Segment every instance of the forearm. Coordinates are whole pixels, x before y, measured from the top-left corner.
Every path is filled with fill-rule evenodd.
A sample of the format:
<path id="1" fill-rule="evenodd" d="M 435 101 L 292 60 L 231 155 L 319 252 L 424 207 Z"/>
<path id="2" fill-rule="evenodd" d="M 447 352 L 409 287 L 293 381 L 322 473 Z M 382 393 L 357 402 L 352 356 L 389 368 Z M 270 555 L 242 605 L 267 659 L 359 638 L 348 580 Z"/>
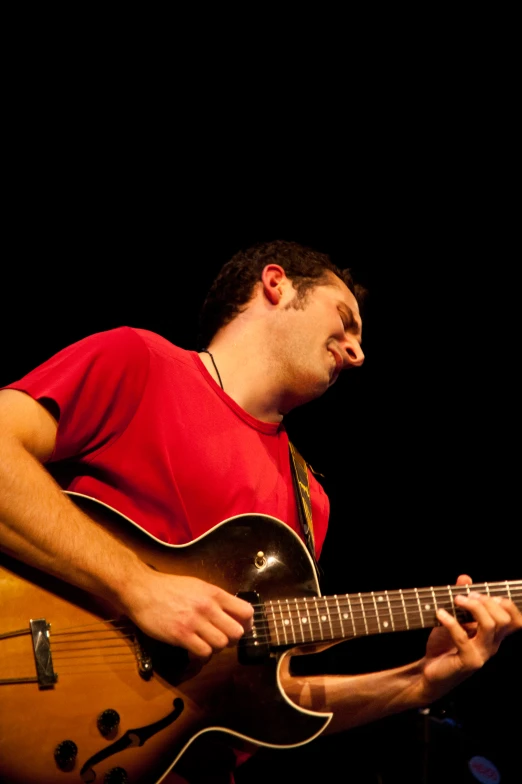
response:
<path id="1" fill-rule="evenodd" d="M 325 713 L 332 712 L 333 717 L 326 730 L 328 734 L 353 728 L 404 711 L 425 706 L 428 702 L 419 686 L 422 681 L 422 662 L 418 661 L 401 667 L 368 674 L 344 675 L 297 676 L 289 674 L 287 666 L 283 666 L 281 681 L 284 689 L 290 699 L 304 709 Z"/>
<path id="2" fill-rule="evenodd" d="M 250 604 L 222 589 L 196 577 L 173 574 L 152 568 L 122 542 L 81 511 L 61 489 L 37 459 L 15 440 L 5 438 L 0 447 L 0 550 L 98 596 L 129 617 L 147 634 L 169 644 L 183 647 L 206 660 L 212 653 L 238 641 L 251 622 L 252 608 Z"/>
<path id="3" fill-rule="evenodd" d="M 0 446 L 0 549 L 22 561 L 48 572 L 103 598 L 120 608 L 120 598 L 131 575 L 136 579 L 140 571 L 147 568 L 134 553 L 88 517 L 70 500 L 41 464 L 17 442 L 7 440 Z"/>
<path id="4" fill-rule="evenodd" d="M 441 609 L 436 613 L 441 626 L 433 628 L 428 639 L 425 655 L 417 661 L 397 668 L 366 674 L 305 676 L 293 675 L 290 670 L 291 657 L 287 654 L 281 661 L 279 670 L 282 687 L 291 699 L 302 708 L 320 712 L 333 712 L 333 718 L 328 727 L 329 732 L 341 731 L 408 710 L 426 707 L 447 694 L 484 665 L 497 651 L 503 639 L 508 635 L 522 629 L 522 613 L 512 599 L 475 594 L 457 595 L 454 603 L 467 611 L 475 619 L 464 627 L 449 613 Z M 470 585 L 471 577 L 461 574 L 457 584 Z"/>

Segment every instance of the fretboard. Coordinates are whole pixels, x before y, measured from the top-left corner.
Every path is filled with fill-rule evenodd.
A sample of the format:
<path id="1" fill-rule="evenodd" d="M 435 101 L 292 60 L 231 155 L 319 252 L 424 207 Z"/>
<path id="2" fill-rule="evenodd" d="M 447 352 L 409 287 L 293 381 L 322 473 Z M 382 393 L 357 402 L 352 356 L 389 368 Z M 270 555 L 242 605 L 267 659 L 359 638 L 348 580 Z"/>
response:
<path id="1" fill-rule="evenodd" d="M 462 622 L 472 618 L 467 612 L 455 605 L 454 599 L 458 595 L 465 595 L 473 591 L 496 597 L 507 597 L 513 600 L 518 607 L 522 609 L 522 580 L 457 586 L 452 585 L 388 591 L 274 600 L 264 602 L 263 609 L 269 633 L 271 645 L 275 647 L 296 644 L 303 644 L 345 639 L 368 635 L 433 627 L 440 625 L 435 611 L 441 607 Z"/>

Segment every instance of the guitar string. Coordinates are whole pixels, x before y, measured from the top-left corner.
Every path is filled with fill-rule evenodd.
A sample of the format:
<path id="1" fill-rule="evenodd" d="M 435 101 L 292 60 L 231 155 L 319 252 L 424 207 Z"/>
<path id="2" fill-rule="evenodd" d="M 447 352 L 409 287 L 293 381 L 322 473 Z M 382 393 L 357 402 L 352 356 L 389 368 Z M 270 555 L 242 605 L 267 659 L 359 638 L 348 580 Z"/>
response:
<path id="1" fill-rule="evenodd" d="M 381 625 L 368 621 L 356 632 L 357 625 L 347 621 L 343 624 L 337 621 L 330 619 L 326 625 L 326 630 L 322 627 L 322 633 L 319 637 L 316 630 L 322 626 L 316 623 L 304 628 L 300 623 L 298 627 L 292 626 L 274 637 L 271 624 L 266 622 L 263 634 L 256 625 L 256 634 L 249 633 L 243 640 L 242 647 L 251 648 L 256 648 L 261 644 L 267 644 L 277 647 L 317 643 L 323 641 L 332 641 L 345 639 L 351 636 L 346 631 L 347 625 L 355 638 L 359 634 L 369 635 L 395 631 L 391 626 L 385 631 Z M 103 664 L 107 658 L 119 656 L 121 658 L 122 653 L 128 654 L 128 660 L 134 662 L 136 654 L 119 640 L 120 644 L 109 647 L 120 647 L 119 651 L 108 652 L 107 646 L 94 645 L 90 647 L 76 647 L 53 651 L 53 657 L 63 668 L 65 659 L 81 654 L 81 659 L 89 657 L 98 658 L 103 654 Z M 96 650 L 94 654 L 85 654 L 89 650 Z M 438 623 L 430 623 L 429 628 L 439 625 Z M 331 631 L 327 628 L 331 626 Z"/>
<path id="2" fill-rule="evenodd" d="M 325 610 L 327 605 L 331 605 L 335 608 L 338 603 L 343 603 L 348 608 L 362 616 L 366 614 L 365 610 L 377 611 L 375 605 L 380 606 L 385 610 L 389 607 L 403 609 L 405 605 L 409 608 L 419 609 L 419 603 L 428 601 L 430 605 L 435 604 L 434 599 L 444 598 L 444 604 L 452 604 L 451 598 L 460 595 L 466 595 L 471 592 L 464 586 L 458 586 L 459 590 L 454 590 L 449 593 L 447 588 L 443 589 L 419 589 L 413 593 L 399 592 L 375 592 L 371 594 L 339 594 L 334 596 L 298 597 L 291 599 L 275 599 L 251 606 L 262 608 L 270 604 L 275 606 L 279 601 L 285 602 L 280 608 L 299 610 L 296 605 L 299 601 L 312 607 L 319 602 Z M 512 598 L 522 594 L 522 585 L 519 589 L 511 583 L 509 593 L 506 589 L 505 584 L 501 584 L 497 587 L 489 583 L 489 593 L 492 597 L 496 596 L 509 598 L 510 593 Z M 479 589 L 483 586 L 470 586 L 475 593 Z M 360 607 L 361 601 L 364 606 L 364 610 Z"/>
<path id="3" fill-rule="evenodd" d="M 292 610 L 287 609 L 283 611 L 279 608 L 271 608 L 266 612 L 271 612 L 275 620 L 282 619 L 297 620 L 303 617 L 312 616 L 312 622 L 318 613 L 329 615 L 332 620 L 333 620 L 342 613 L 344 619 L 360 621 L 364 619 L 373 620 L 371 619 L 385 617 L 392 615 L 413 617 L 422 615 L 438 609 L 446 609 L 455 610 L 463 614 L 470 614 L 466 609 L 457 605 L 454 609 L 451 603 L 445 604 L 437 603 L 436 607 L 434 604 L 420 608 L 416 605 L 406 606 L 406 613 L 404 607 L 400 606 L 394 607 L 390 612 L 389 608 L 383 607 L 381 611 L 377 611 L 373 608 L 367 612 L 351 610 L 349 605 L 344 605 L 339 609 L 336 605 L 331 608 L 323 607 L 318 609 L 312 605 L 308 607 L 296 608 Z"/>
<path id="4" fill-rule="evenodd" d="M 429 599 L 431 604 L 437 595 L 445 596 L 445 604 L 452 604 L 448 596 L 448 589 L 452 589 L 449 596 L 469 594 L 468 586 L 449 586 L 443 587 L 416 589 L 409 589 L 401 591 L 365 593 L 360 595 L 354 594 L 340 594 L 332 596 L 302 597 L 280 600 L 276 599 L 252 604 L 253 609 L 261 610 L 270 605 L 274 607 L 278 601 L 284 601 L 284 607 L 287 615 L 289 610 L 290 617 L 299 617 L 300 611 L 297 603 L 302 602 L 306 607 L 311 606 L 314 613 L 316 603 L 323 605 L 320 609 L 327 610 L 327 605 L 332 605 L 334 609 L 338 609 L 338 602 L 353 615 L 359 618 L 367 617 L 368 613 L 378 615 L 375 605 L 378 597 L 384 595 L 387 599 L 382 601 L 383 612 L 390 608 L 399 609 L 402 615 L 405 606 L 407 610 L 414 609 L 416 613 L 420 613 L 419 600 Z M 53 631 L 53 638 L 58 635 L 88 633 L 87 627 L 118 623 L 116 619 L 110 619 L 93 622 L 79 626 L 65 627 L 61 630 Z M 488 585 L 490 596 L 497 592 L 498 597 L 508 596 L 505 582 L 478 584 L 470 586 L 476 592 Z M 510 581 L 509 586 L 509 592 L 514 600 L 522 595 L 522 581 Z M 104 629 L 106 633 L 122 630 L 128 630 L 128 626 L 115 626 L 111 629 Z M 273 611 L 282 612 L 281 606 Z M 367 608 L 360 608 L 361 601 Z M 131 630 L 127 636 L 132 637 Z M 423 607 L 426 611 L 430 608 Z"/>
<path id="5" fill-rule="evenodd" d="M 312 606 L 312 615 L 318 611 L 316 605 L 321 605 L 320 609 L 326 612 L 328 604 L 333 604 L 334 609 L 338 609 L 338 604 L 350 611 L 350 616 L 358 620 L 365 617 L 371 620 L 371 616 L 374 612 L 376 618 L 379 614 L 375 608 L 376 597 L 382 595 L 376 591 L 373 595 L 367 593 L 359 595 L 351 594 L 329 596 L 307 597 L 296 597 L 290 600 L 285 600 L 286 615 L 296 619 L 301 616 L 303 608 L 299 608 L 298 603 L 303 603 L 305 607 Z M 419 600 L 429 599 L 431 604 L 434 595 L 443 595 L 448 605 L 448 591 L 451 590 L 451 595 L 465 595 L 469 593 L 468 586 L 447 586 L 440 587 L 417 589 L 409 589 L 398 592 L 387 592 L 386 601 L 383 605 L 383 611 L 398 609 L 402 615 L 405 607 L 407 611 L 412 609 L 420 615 Z M 87 634 L 91 631 L 88 627 L 117 623 L 117 619 L 110 619 L 77 626 L 66 627 L 62 630 L 53 631 L 53 639 L 68 634 Z M 507 596 L 506 582 L 471 585 L 474 590 L 479 590 L 487 585 L 491 594 L 497 593 L 502 596 Z M 509 581 L 509 592 L 514 600 L 522 593 L 522 581 Z M 253 604 L 254 609 L 266 609 L 270 604 L 273 612 L 282 613 L 281 607 L 275 607 L 275 602 L 280 600 L 270 600 L 264 603 Z M 113 626 L 113 629 L 96 629 L 97 633 L 101 631 L 107 634 L 117 631 L 128 631 L 128 626 Z M 363 604 L 368 606 L 364 609 L 359 607 L 361 600 Z M 132 638 L 134 633 L 130 632 L 125 637 Z M 425 612 L 429 608 L 424 607 Z"/>
<path id="6" fill-rule="evenodd" d="M 345 619 L 345 624 L 329 617 L 326 630 L 317 622 L 310 624 L 305 629 L 301 623 L 296 627 L 292 625 L 277 635 L 277 618 L 272 624 L 268 621 L 256 625 L 256 634 L 250 633 L 243 638 L 243 647 L 255 648 L 264 643 L 279 646 L 301 644 L 323 641 L 347 639 L 346 626 L 350 627 L 354 635 L 357 636 L 357 624 Z M 97 645 L 77 647 L 74 640 L 69 640 L 66 649 L 53 649 L 53 657 L 63 668 L 65 659 L 78 655 L 81 651 L 81 659 L 86 658 L 90 655 L 84 653 L 88 650 L 96 650 L 95 654 L 90 654 L 91 658 L 103 656 L 104 661 L 109 657 L 121 656 L 122 652 L 127 654 L 130 661 L 135 661 L 135 652 L 131 649 L 119 638 L 115 638 L 116 645 Z M 383 631 L 382 626 L 369 619 L 365 621 L 364 625 L 359 631 L 365 634 L 376 634 Z M 108 652 L 109 647 L 116 647 L 120 650 Z M 323 632 L 319 638 L 316 633 L 319 627 Z M 276 633 L 277 641 L 273 638 L 272 627 Z M 394 631 L 391 626 L 388 631 Z M 437 624 L 430 624 L 430 628 Z M 284 637 L 283 642 L 279 639 Z"/>
<path id="7" fill-rule="evenodd" d="M 281 599 L 272 599 L 265 602 L 251 604 L 255 608 L 262 608 L 272 603 L 283 601 L 287 604 L 298 602 L 317 603 L 336 603 L 340 601 L 345 601 L 353 606 L 362 601 L 372 607 L 379 596 L 386 596 L 385 606 L 390 602 L 397 602 L 399 607 L 409 602 L 413 607 L 418 605 L 418 599 L 428 598 L 431 602 L 433 596 L 441 595 L 445 597 L 457 595 L 466 595 L 471 591 L 475 592 L 496 593 L 500 596 L 506 596 L 522 592 L 522 580 L 515 581 L 503 581 L 456 586 L 447 586 L 425 587 L 417 589 L 405 589 L 399 590 L 366 592 L 358 594 L 353 593 L 306 597 L 296 597 Z M 102 623 L 107 624 L 120 624 L 120 619 L 114 618 L 68 627 L 63 627 L 63 632 L 73 628 L 78 634 L 80 629 L 85 629 L 87 634 L 88 627 Z M 118 629 L 129 629 L 127 625 L 112 627 Z"/>
<path id="8" fill-rule="evenodd" d="M 453 602 L 445 595 L 443 602 L 434 600 L 431 592 L 423 597 L 420 593 L 418 598 L 405 598 L 405 601 L 389 597 L 390 600 L 377 601 L 377 597 L 368 599 L 363 598 L 364 609 L 360 607 L 360 597 L 350 599 L 339 596 L 333 601 L 319 597 L 315 599 L 303 597 L 290 601 L 285 600 L 283 605 L 279 606 L 277 600 L 256 606 L 261 608 L 269 606 L 275 614 L 283 615 L 287 617 L 298 617 L 310 608 L 310 613 L 315 616 L 318 611 L 327 612 L 333 609 L 335 613 L 339 612 L 339 607 L 357 619 L 374 616 L 376 617 L 397 610 L 400 614 L 412 612 L 419 614 L 423 611 L 427 612 L 435 606 L 444 608 L 448 606 L 453 609 Z M 522 597 L 522 589 L 510 589 L 511 597 L 515 602 Z M 508 598 L 507 593 L 496 593 L 499 598 L 504 597 Z M 465 613 L 465 608 L 457 607 Z"/>
<path id="9" fill-rule="evenodd" d="M 252 644 L 273 640 L 274 636 L 296 638 L 296 634 L 301 637 L 313 635 L 316 642 L 320 639 L 341 639 L 349 634 L 371 634 L 381 632 L 408 629 L 409 625 L 406 620 L 396 617 L 391 625 L 382 627 L 388 620 L 388 616 L 378 617 L 359 616 L 352 618 L 348 614 L 341 620 L 328 614 L 323 621 L 317 618 L 308 618 L 308 615 L 296 615 L 289 617 L 272 617 L 256 622 L 253 632 L 248 632 L 244 639 L 252 639 Z M 115 636 L 113 645 L 110 638 L 102 640 L 96 638 L 79 640 L 71 639 L 53 640 L 53 655 L 96 649 L 106 651 L 111 647 L 120 647 L 134 656 L 134 652 L 125 644 L 124 639 L 133 639 L 131 634 L 124 637 Z M 435 616 L 426 617 L 416 609 L 416 616 L 422 619 L 421 627 L 430 628 L 439 624 Z M 473 620 L 465 611 L 455 613 L 463 622 Z"/>
<path id="10" fill-rule="evenodd" d="M 255 635 L 251 632 L 243 638 L 242 647 L 255 648 L 262 644 L 267 644 L 277 647 L 308 644 L 346 639 L 351 636 L 366 635 L 405 630 L 409 627 L 396 622 L 396 629 L 390 626 L 384 630 L 381 623 L 376 623 L 374 619 L 366 619 L 361 626 L 347 618 L 342 622 L 331 617 L 323 623 L 313 622 L 304 627 L 300 622 L 297 626 L 293 623 L 287 627 L 283 627 L 278 619 L 256 624 Z M 127 654 L 128 661 L 135 662 L 135 652 L 125 644 L 123 639 L 115 637 L 115 645 L 102 645 L 95 641 L 89 646 L 75 647 L 75 640 L 68 640 L 66 648 L 53 648 L 53 658 L 63 669 L 67 659 L 75 658 L 81 653 L 80 659 L 103 657 L 102 664 L 111 657 L 119 657 L 121 662 L 121 654 Z M 439 625 L 437 621 L 431 622 L 425 628 L 432 628 Z M 108 648 L 118 648 L 118 651 L 108 651 Z M 90 650 L 95 650 L 94 654 L 85 654 Z M 278 624 L 280 629 L 279 635 L 277 631 Z"/>
<path id="11" fill-rule="evenodd" d="M 277 633 L 277 628 L 281 625 L 281 637 L 286 633 L 294 637 L 293 642 L 303 643 L 307 640 L 295 640 L 295 623 L 299 622 L 297 629 L 300 637 L 311 633 L 316 634 L 317 629 L 321 630 L 323 639 L 333 639 L 326 627 L 330 626 L 336 639 L 339 632 L 342 640 L 346 626 L 356 629 L 359 622 L 364 621 L 365 631 L 372 633 L 382 631 L 381 622 L 389 615 L 384 604 L 382 616 L 376 611 L 373 596 L 364 595 L 357 597 L 351 594 L 334 597 L 298 597 L 290 601 L 296 603 L 300 602 L 305 606 L 291 608 L 285 599 L 285 613 L 278 607 L 274 607 L 273 601 L 254 605 L 254 609 L 272 612 L 272 618 L 264 618 L 256 622 L 255 629 L 257 636 L 252 642 L 253 646 L 260 641 L 260 633 L 265 632 L 264 641 L 270 641 L 272 637 L 271 631 L 272 626 Z M 53 654 L 91 650 L 87 647 L 70 647 L 77 643 L 88 643 L 103 642 L 104 646 L 97 646 L 106 652 L 108 647 L 118 647 L 118 645 L 106 645 L 112 638 L 97 638 L 76 640 L 55 638 L 90 633 L 85 627 L 105 624 L 109 621 L 98 621 L 78 627 L 69 627 L 62 631 L 53 631 Z M 340 608 L 348 611 L 347 615 L 341 619 L 332 615 L 326 606 L 317 607 L 318 604 L 327 604 L 334 599 L 334 609 L 339 612 L 337 601 L 346 601 L 350 597 L 354 602 L 362 600 L 368 603 L 370 614 L 350 607 L 348 603 Z M 413 596 L 407 599 L 406 608 L 401 601 L 391 610 L 399 608 L 401 615 L 406 615 L 413 609 L 418 617 L 423 617 L 423 613 L 418 605 L 417 597 Z M 122 642 L 121 648 L 129 652 L 129 656 L 134 658 L 134 652 L 123 643 L 124 639 L 134 639 L 134 634 L 130 631 L 124 635 L 116 635 L 113 640 Z M 522 597 L 522 588 L 515 587 L 517 582 L 522 584 L 522 580 L 509 583 L 510 592 L 514 601 Z M 502 596 L 506 596 L 506 583 L 489 584 L 490 590 L 498 590 Z M 125 626 L 117 627 L 110 629 L 96 629 L 95 632 L 108 634 L 129 629 Z M 448 588 L 433 588 L 434 592 L 447 596 Z M 467 586 L 457 586 L 460 591 L 452 591 L 460 594 L 467 593 Z M 432 599 L 432 589 L 419 589 L 419 594 L 425 590 L 428 598 Z M 327 612 L 325 620 L 315 617 L 319 611 Z M 61 643 L 65 643 L 69 646 L 66 650 L 55 647 Z M 455 608 L 458 614 L 468 615 L 463 608 Z M 398 617 L 394 621 L 399 625 L 405 622 Z M 306 629 L 302 622 L 304 617 L 307 621 Z M 474 588 L 483 587 L 477 584 Z M 387 631 L 393 631 L 393 628 L 388 628 Z M 430 610 L 423 608 L 425 613 Z M 290 623 L 285 625 L 285 619 Z"/>
<path id="12" fill-rule="evenodd" d="M 427 623 L 426 615 L 433 610 L 433 605 L 443 606 L 433 600 L 433 594 L 442 594 L 445 598 L 445 609 L 454 610 L 457 617 L 465 621 L 474 619 L 464 608 L 455 607 L 447 600 L 449 586 L 445 588 L 419 589 L 404 601 L 395 601 L 395 606 L 384 603 L 381 615 L 375 605 L 376 596 L 371 595 L 351 596 L 354 602 L 358 603 L 362 600 L 370 610 L 370 614 L 362 609 L 355 609 L 349 601 L 350 595 L 346 595 L 347 603 L 339 608 L 337 601 L 342 604 L 343 596 L 337 596 L 333 605 L 336 613 L 340 613 L 340 609 L 347 611 L 343 618 L 332 616 L 327 606 L 331 601 L 331 597 L 302 597 L 293 601 L 303 603 L 302 607 L 290 607 L 290 602 L 285 602 L 284 607 L 279 607 L 272 602 L 257 606 L 272 612 L 273 618 L 267 618 L 256 624 L 256 640 L 260 641 L 259 636 L 261 630 L 268 632 L 267 639 L 271 638 L 272 626 L 278 637 L 293 636 L 292 643 L 312 642 L 304 637 L 314 634 L 314 642 L 318 642 L 317 631 L 321 629 L 321 639 L 344 638 L 346 626 L 354 631 L 360 626 L 363 633 L 392 632 L 397 625 L 399 629 L 408 628 L 407 621 L 400 618 L 394 618 L 394 624 L 383 628 L 383 622 L 393 615 L 393 611 L 398 608 L 406 620 L 410 611 L 414 610 L 416 616 L 422 620 L 422 625 L 431 628 L 440 623 L 435 618 Z M 489 582 L 490 596 L 496 591 L 498 596 L 507 596 L 506 582 L 495 584 Z M 512 581 L 508 587 L 513 600 L 522 599 L 522 589 L 517 588 Z M 464 595 L 468 593 L 467 586 L 456 586 L 453 593 Z M 419 601 L 430 599 L 430 607 L 419 607 Z M 317 617 L 317 612 L 326 612 L 324 620 Z M 302 639 L 296 640 L 295 624 L 297 624 L 297 633 Z M 477 584 L 472 587 L 476 590 L 485 586 Z M 270 610 L 266 605 L 271 604 Z"/>

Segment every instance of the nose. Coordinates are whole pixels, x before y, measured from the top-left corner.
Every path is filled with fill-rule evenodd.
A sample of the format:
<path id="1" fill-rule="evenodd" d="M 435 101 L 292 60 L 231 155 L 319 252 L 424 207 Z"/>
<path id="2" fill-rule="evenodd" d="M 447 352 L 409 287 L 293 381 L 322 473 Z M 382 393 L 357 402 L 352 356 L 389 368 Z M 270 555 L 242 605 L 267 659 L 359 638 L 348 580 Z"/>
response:
<path id="1" fill-rule="evenodd" d="M 348 363 L 345 367 L 359 367 L 364 363 L 365 356 L 360 344 L 355 338 L 347 337 L 343 342 L 342 346 Z"/>

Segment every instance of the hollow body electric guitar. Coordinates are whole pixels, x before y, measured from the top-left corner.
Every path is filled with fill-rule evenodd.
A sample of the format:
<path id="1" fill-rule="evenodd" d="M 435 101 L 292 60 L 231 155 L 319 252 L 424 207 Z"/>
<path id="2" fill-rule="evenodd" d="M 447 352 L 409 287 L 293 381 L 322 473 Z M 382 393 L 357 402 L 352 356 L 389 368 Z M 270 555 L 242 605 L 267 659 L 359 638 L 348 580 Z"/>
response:
<path id="1" fill-rule="evenodd" d="M 258 746 L 287 747 L 300 746 L 320 735 L 333 716 L 301 709 L 284 695 L 278 672 L 285 657 L 316 651 L 357 636 L 437 626 L 436 609 L 442 606 L 458 618 L 463 612 L 454 605 L 454 596 L 469 590 L 462 585 L 329 596 L 321 596 L 314 565 L 301 539 L 284 523 L 268 515 L 246 514 L 230 518 L 187 545 L 166 545 L 113 509 L 85 495 L 66 494 L 97 523 L 103 525 L 154 568 L 166 572 L 199 577 L 253 603 L 254 627 L 236 646 L 213 656 L 208 663 L 195 665 L 184 651 L 144 637 L 126 618 L 113 618 L 108 607 L 89 595 L 4 555 L 0 555 L 0 781 L 4 784 L 159 784 L 171 769 L 180 772 L 194 742 L 211 733 L 225 734 L 234 745 L 253 743 Z M 474 590 L 511 598 L 522 607 L 522 581 L 475 585 Z"/>

